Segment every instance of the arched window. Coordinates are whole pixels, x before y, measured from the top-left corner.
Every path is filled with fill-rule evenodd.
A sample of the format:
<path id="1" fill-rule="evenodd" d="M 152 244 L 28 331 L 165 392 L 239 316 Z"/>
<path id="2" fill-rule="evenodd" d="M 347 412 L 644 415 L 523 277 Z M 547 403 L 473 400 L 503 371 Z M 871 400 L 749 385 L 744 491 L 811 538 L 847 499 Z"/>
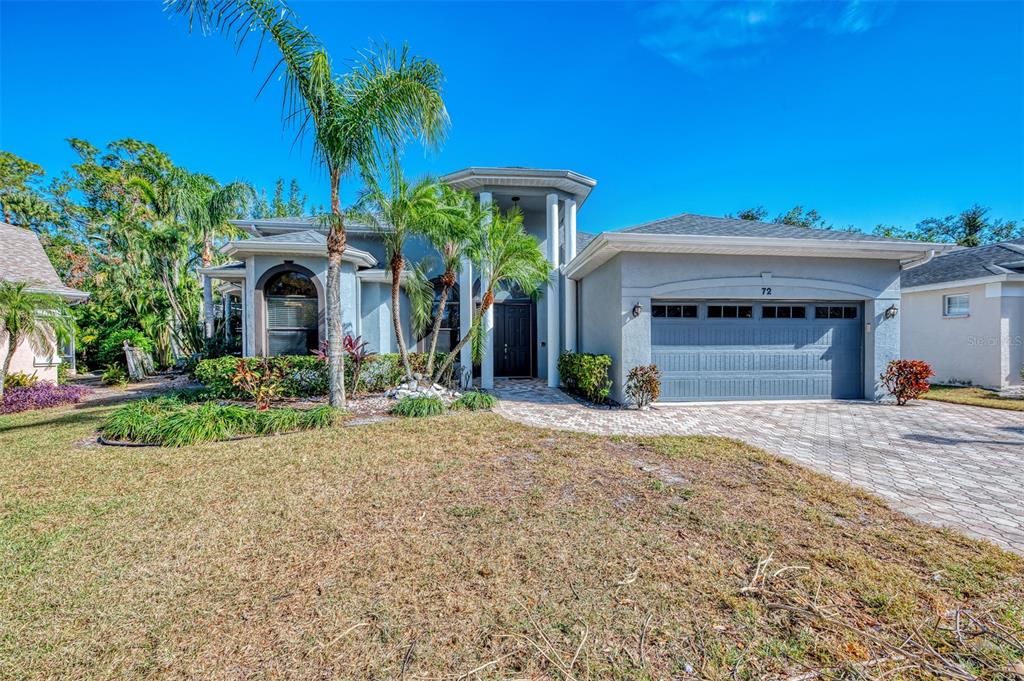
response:
<path id="1" fill-rule="evenodd" d="M 317 290 L 309 276 L 299 271 L 284 271 L 273 276 L 266 282 L 264 289 L 267 311 L 268 355 L 301 355 L 316 351 L 319 345 L 319 310 Z"/>

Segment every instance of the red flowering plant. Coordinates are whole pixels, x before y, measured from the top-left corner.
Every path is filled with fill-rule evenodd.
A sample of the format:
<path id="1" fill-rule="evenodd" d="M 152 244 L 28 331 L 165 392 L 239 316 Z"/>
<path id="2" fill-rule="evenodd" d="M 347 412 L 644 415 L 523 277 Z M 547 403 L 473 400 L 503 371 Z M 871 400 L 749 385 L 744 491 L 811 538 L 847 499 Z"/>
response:
<path id="1" fill-rule="evenodd" d="M 272 400 L 279 395 L 284 377 L 284 369 L 280 366 L 271 364 L 266 357 L 251 365 L 243 359 L 238 359 L 235 371 L 231 379 L 234 386 L 253 399 L 258 411 L 264 411 L 268 409 Z"/>
<path id="2" fill-rule="evenodd" d="M 927 379 L 935 375 L 930 365 L 922 360 L 914 360 L 900 359 L 891 361 L 879 378 L 889 394 L 895 398 L 898 405 L 902 406 L 912 399 L 917 399 L 929 390 L 930 386 Z"/>

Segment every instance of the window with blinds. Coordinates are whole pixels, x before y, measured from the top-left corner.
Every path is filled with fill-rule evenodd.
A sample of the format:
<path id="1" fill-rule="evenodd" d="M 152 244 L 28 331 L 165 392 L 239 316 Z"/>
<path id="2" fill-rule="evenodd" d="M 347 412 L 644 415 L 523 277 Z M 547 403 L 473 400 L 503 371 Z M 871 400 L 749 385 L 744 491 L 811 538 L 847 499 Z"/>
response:
<path id="1" fill-rule="evenodd" d="M 318 304 L 316 299 L 291 298 L 287 297 L 267 297 L 267 311 L 268 317 L 267 324 L 269 329 L 313 329 L 317 328 Z"/>

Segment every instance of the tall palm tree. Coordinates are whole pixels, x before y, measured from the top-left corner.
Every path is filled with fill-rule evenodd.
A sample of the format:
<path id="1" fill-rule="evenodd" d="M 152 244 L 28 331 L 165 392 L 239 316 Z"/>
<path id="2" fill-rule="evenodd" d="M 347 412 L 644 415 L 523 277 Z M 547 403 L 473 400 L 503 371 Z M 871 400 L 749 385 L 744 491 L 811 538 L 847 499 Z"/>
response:
<path id="1" fill-rule="evenodd" d="M 433 319 L 426 371 L 426 375 L 433 375 L 437 344 L 449 296 L 457 283 L 457 276 L 461 269 L 463 259 L 472 242 L 473 235 L 479 233 L 490 211 L 468 192 L 456 190 L 447 185 L 442 185 L 441 196 L 437 207 L 428 220 L 422 222 L 421 232 L 440 254 L 444 270 L 440 278 L 441 289 Z M 465 291 L 463 295 L 472 295 L 472 291 Z"/>
<path id="2" fill-rule="evenodd" d="M 402 275 L 405 269 L 404 246 L 409 235 L 422 231 L 422 225 L 430 222 L 437 206 L 438 186 L 434 180 L 426 178 L 412 184 L 404 177 L 398 159 L 392 159 L 389 169 L 389 188 L 385 189 L 375 180 L 370 182 L 362 192 L 351 215 L 358 221 L 367 225 L 380 237 L 384 245 L 391 277 L 391 312 L 394 331 L 407 382 L 413 379 L 411 366 L 401 321 L 400 306 L 400 295 Z"/>
<path id="3" fill-rule="evenodd" d="M 516 286 L 527 295 L 533 295 L 547 282 L 551 272 L 550 267 L 537 241 L 524 230 L 522 212 L 516 207 L 504 214 L 495 207 L 482 228 L 467 250 L 474 265 L 479 267 L 487 282 L 487 287 L 482 293 L 480 307 L 474 312 L 469 333 L 462 337 L 435 373 L 434 379 L 439 380 L 447 371 L 465 344 L 478 335 L 486 311 L 493 305 L 495 292 Z"/>
<path id="4" fill-rule="evenodd" d="M 216 237 L 230 229 L 228 221 L 244 213 L 246 209 L 255 198 L 255 191 L 251 186 L 243 182 L 232 182 L 222 186 L 209 176 L 202 176 L 208 187 L 189 219 L 202 241 L 201 261 L 203 267 L 208 267 L 212 261 L 213 244 Z"/>
<path id="5" fill-rule="evenodd" d="M 0 398 L 3 394 L 3 385 L 16 350 L 23 342 L 27 342 L 34 352 L 41 354 L 51 350 L 57 341 L 67 337 L 71 331 L 67 306 L 60 297 L 50 294 L 32 291 L 28 282 L 0 282 L 0 342 L 6 341 L 6 351 L 0 370 Z"/>
<path id="6" fill-rule="evenodd" d="M 284 122 L 297 128 L 300 137 L 309 132 L 313 138 L 314 156 L 326 169 L 330 185 L 330 211 L 325 220 L 328 225 L 327 326 L 328 335 L 329 399 L 331 406 L 343 407 L 345 403 L 342 343 L 341 262 L 346 243 L 345 222 L 340 198 L 341 178 L 356 170 L 365 178 L 374 177 L 383 154 L 401 148 L 408 139 L 418 137 L 427 145 L 439 145 L 447 129 L 448 117 L 441 94 L 443 74 L 434 62 L 412 56 L 406 46 L 400 53 L 385 46 L 359 55 L 357 63 L 343 76 L 336 75 L 326 49 L 311 32 L 298 26 L 293 13 L 282 0 L 166 0 L 166 10 L 188 17 L 190 30 L 197 22 L 205 33 L 214 30 L 233 32 L 239 49 L 253 32 L 274 44 L 281 55 L 263 87 L 281 70 L 284 84 Z"/>

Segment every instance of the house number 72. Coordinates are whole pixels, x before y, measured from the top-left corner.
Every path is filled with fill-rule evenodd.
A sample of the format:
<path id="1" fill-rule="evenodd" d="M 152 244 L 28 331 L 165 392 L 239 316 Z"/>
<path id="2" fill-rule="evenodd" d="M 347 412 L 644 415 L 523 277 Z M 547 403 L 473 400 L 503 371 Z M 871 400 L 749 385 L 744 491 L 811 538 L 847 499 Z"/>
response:
<path id="1" fill-rule="evenodd" d="M 772 288 L 768 287 L 763 287 L 762 290 L 762 295 L 768 296 L 772 295 Z"/>

